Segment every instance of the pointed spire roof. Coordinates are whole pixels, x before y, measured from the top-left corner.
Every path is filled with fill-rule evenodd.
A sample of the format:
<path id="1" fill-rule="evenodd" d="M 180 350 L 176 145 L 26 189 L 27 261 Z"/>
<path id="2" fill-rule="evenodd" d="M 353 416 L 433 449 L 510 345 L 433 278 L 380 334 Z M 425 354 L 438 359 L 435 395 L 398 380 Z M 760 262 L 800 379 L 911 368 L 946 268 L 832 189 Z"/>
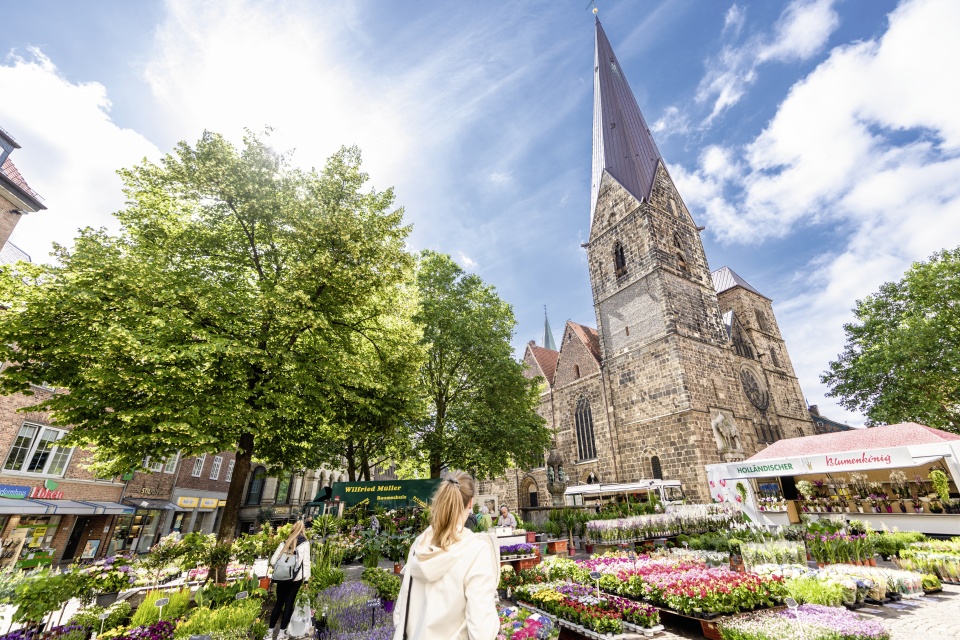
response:
<path id="1" fill-rule="evenodd" d="M 743 288 L 762 297 L 769 299 L 758 291 L 748 283 L 740 276 L 728 267 L 725 266 L 711 273 L 716 294 L 719 294 L 738 286 Z"/>
<path id="2" fill-rule="evenodd" d="M 543 343 L 543 347 L 557 352 L 557 349 L 547 315 L 546 305 L 544 306 L 545 318 Z"/>
<path id="3" fill-rule="evenodd" d="M 594 123 L 591 210 L 591 221 L 595 212 L 603 172 L 607 171 L 638 200 L 648 198 L 652 189 L 656 169 L 662 158 L 599 20 L 596 25 L 594 103 Z"/>

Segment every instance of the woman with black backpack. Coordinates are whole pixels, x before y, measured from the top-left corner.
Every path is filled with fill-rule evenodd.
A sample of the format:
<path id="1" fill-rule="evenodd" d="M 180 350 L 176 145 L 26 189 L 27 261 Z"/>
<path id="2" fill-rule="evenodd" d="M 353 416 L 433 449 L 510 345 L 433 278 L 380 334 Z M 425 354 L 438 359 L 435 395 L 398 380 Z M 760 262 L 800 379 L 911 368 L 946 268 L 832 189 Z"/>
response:
<path id="1" fill-rule="evenodd" d="M 288 635 L 286 630 L 293 614 L 298 592 L 304 581 L 309 580 L 311 567 L 310 544 L 304 533 L 305 529 L 303 522 L 299 521 L 294 524 L 290 536 L 280 544 L 271 559 L 271 564 L 274 568 L 271 580 L 276 584 L 276 602 L 270 620 L 270 630 L 274 628 L 278 620 L 280 621 L 280 630 L 276 640 L 286 640 Z"/>

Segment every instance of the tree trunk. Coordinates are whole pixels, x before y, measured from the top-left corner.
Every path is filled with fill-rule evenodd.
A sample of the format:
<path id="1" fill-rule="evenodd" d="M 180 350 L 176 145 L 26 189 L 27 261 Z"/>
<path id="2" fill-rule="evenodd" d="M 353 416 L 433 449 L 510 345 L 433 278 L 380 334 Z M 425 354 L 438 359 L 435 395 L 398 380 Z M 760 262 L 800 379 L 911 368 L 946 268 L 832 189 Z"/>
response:
<path id="1" fill-rule="evenodd" d="M 245 432 L 239 439 L 234 471 L 228 491 L 226 503 L 217 538 L 218 542 L 228 542 L 233 540 L 238 522 L 239 510 L 242 504 L 244 488 L 251 471 L 251 464 L 254 447 L 254 434 Z"/>
<path id="2" fill-rule="evenodd" d="M 369 481 L 371 480 L 371 469 L 366 451 L 361 454 L 361 467 L 363 478 L 364 480 Z"/>
<path id="3" fill-rule="evenodd" d="M 430 478 L 440 478 L 442 470 L 442 462 L 438 456 L 432 455 L 430 457 Z"/>
<path id="4" fill-rule="evenodd" d="M 347 465 L 348 478 L 350 482 L 355 482 L 357 478 L 357 468 L 355 458 L 355 447 L 353 443 L 347 445 L 346 459 Z"/>

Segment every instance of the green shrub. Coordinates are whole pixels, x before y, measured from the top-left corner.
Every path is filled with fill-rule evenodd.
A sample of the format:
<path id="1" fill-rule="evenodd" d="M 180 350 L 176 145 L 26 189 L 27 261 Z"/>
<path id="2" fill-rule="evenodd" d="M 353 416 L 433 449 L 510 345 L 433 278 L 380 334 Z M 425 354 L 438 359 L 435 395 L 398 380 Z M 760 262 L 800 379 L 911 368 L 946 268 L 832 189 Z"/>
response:
<path id="1" fill-rule="evenodd" d="M 163 607 L 163 619 L 168 620 L 175 620 L 183 615 L 191 601 L 191 593 L 188 588 L 180 591 L 152 591 L 148 592 L 142 604 L 138 607 L 131 620 L 131 626 L 136 627 L 149 625 L 159 621 L 161 610 L 155 605 L 156 601 L 162 598 L 169 598 L 169 603 Z"/>
<path id="2" fill-rule="evenodd" d="M 401 582 L 401 577 L 378 568 L 366 568 L 361 575 L 361 580 L 366 584 L 376 590 L 378 595 L 381 599 L 395 601 L 399 593 Z"/>
<path id="3" fill-rule="evenodd" d="M 88 627 L 96 632 L 112 630 L 122 626 L 129 620 L 131 613 L 131 604 L 126 601 L 118 601 L 106 608 L 98 606 L 87 607 L 79 611 L 70 619 L 69 623 Z M 102 621 L 102 628 L 100 617 L 102 613 L 107 613 L 108 617 Z"/>
<path id="4" fill-rule="evenodd" d="M 788 580 L 785 584 L 788 594 L 801 604 L 814 604 L 838 607 L 843 605 L 844 588 L 836 583 L 823 581 L 810 577 L 801 577 Z"/>
<path id="5" fill-rule="evenodd" d="M 240 630 L 248 632 L 257 620 L 261 611 L 261 604 L 259 600 L 245 599 L 217 609 L 210 609 L 206 607 L 199 607 L 192 610 L 188 616 L 177 625 L 174 634 L 175 638 L 184 638 L 193 635 L 218 635 L 222 634 L 226 637 L 230 637 L 232 632 Z"/>

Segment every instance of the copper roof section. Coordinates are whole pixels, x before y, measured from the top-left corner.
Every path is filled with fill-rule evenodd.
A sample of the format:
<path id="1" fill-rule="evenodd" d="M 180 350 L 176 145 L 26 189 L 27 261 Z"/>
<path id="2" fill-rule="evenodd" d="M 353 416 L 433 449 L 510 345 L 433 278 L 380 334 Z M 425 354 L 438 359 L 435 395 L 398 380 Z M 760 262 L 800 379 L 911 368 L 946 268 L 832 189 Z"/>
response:
<path id="1" fill-rule="evenodd" d="M 648 198 L 652 190 L 656 169 L 662 158 L 599 20 L 596 21 L 596 31 L 594 87 L 594 119 L 592 180 L 591 197 L 591 222 L 595 211 L 603 172 L 607 171 L 629 192 L 639 200 Z"/>
<path id="2" fill-rule="evenodd" d="M 578 337 L 591 353 L 599 364 L 602 359 L 598 333 L 596 329 L 588 327 L 568 320 L 567 325 L 576 333 Z"/>
<path id="3" fill-rule="evenodd" d="M 758 291 L 732 270 L 725 266 L 711 273 L 715 292 L 718 294 L 738 286 L 767 299 L 769 299 Z"/>
<path id="4" fill-rule="evenodd" d="M 752 461 L 863 450 L 926 444 L 933 444 L 960 440 L 960 436 L 912 422 L 810 436 L 780 440 L 747 460 Z"/>
<path id="5" fill-rule="evenodd" d="M 530 351 L 549 385 L 553 387 L 556 372 L 559 355 L 558 351 L 545 348 L 534 345 L 528 345 Z"/>

